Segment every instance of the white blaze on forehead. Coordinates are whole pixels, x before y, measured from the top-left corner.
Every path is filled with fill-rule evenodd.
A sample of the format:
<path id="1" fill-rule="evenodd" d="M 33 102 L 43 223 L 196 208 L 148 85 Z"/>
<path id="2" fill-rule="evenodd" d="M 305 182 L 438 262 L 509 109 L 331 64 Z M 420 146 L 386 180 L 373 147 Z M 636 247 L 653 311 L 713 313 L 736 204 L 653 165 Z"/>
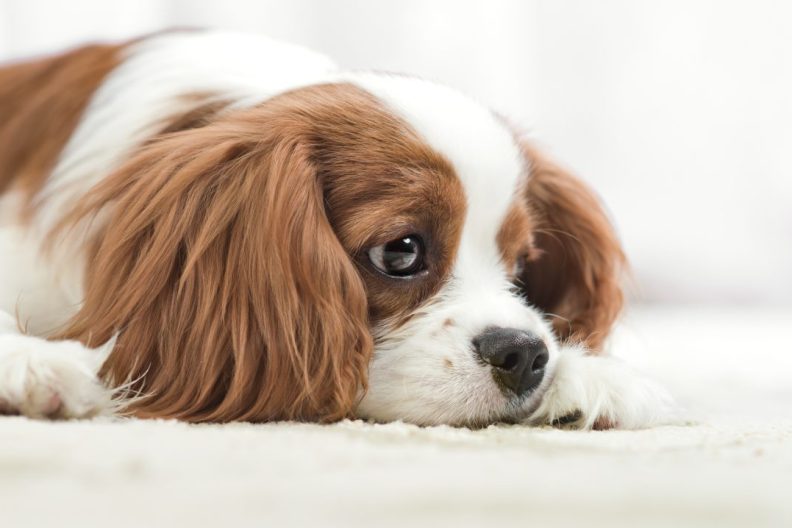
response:
<path id="1" fill-rule="evenodd" d="M 345 79 L 372 93 L 412 126 L 433 149 L 445 156 L 452 165 L 463 185 L 467 202 L 467 210 L 462 237 L 454 273 L 457 278 L 480 273 L 482 268 L 497 269 L 500 258 L 496 237 L 517 187 L 522 168 L 521 155 L 509 130 L 484 106 L 450 88 L 417 78 L 369 73 L 344 75 Z"/>
<path id="2" fill-rule="evenodd" d="M 557 356 L 557 347 L 549 327 L 539 312 L 525 304 L 512 290 L 512 285 L 502 264 L 497 236 L 517 190 L 523 169 L 522 155 L 510 131 L 485 107 L 448 88 L 414 78 L 365 73 L 340 75 L 332 80 L 351 82 L 372 94 L 416 131 L 427 144 L 450 162 L 464 189 L 467 205 L 462 234 L 451 278 L 434 298 L 420 309 L 419 314 L 398 329 L 384 328 L 369 370 L 369 388 L 356 411 L 361 416 L 383 420 L 402 419 L 424 424 L 445 423 L 486 423 L 516 413 L 518 404 L 530 408 L 536 405 L 551 379 L 549 374 L 540 388 L 522 403 L 503 393 L 494 380 L 491 371 L 475 354 L 472 338 L 489 326 L 516 328 L 535 333 L 547 342 L 550 355 L 547 372 L 552 372 Z"/>

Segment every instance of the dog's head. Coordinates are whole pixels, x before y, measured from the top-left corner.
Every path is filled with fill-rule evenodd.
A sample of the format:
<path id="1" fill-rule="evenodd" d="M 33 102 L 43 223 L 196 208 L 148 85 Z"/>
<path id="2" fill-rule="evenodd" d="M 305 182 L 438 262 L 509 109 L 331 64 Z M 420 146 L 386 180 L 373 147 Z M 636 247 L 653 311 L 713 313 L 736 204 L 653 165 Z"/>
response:
<path id="1" fill-rule="evenodd" d="M 71 223 L 102 209 L 102 222 L 90 255 L 85 303 L 64 334 L 98 345 L 117 333 L 117 343 L 103 371 L 114 384 L 128 381 L 145 396 L 131 404 L 137 414 L 199 420 L 335 419 L 350 416 L 421 423 L 479 424 L 519 417 L 537 404 L 551 377 L 560 342 L 570 340 L 600 347 L 622 303 L 617 275 L 623 254 L 597 200 L 587 187 L 521 142 L 502 118 L 455 92 L 422 80 L 364 73 L 331 83 L 300 88 L 249 107 L 214 105 L 201 120 L 189 115 L 141 148 L 66 220 Z"/>

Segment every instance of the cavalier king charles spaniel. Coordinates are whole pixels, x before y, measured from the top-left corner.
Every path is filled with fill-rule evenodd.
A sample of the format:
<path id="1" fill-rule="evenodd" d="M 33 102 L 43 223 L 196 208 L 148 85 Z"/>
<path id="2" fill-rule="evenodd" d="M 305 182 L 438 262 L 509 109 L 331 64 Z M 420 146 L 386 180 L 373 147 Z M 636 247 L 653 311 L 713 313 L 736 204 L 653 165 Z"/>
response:
<path id="1" fill-rule="evenodd" d="M 565 425 L 584 428 L 649 426 L 665 419 L 672 404 L 662 387 L 600 352 L 623 302 L 619 276 L 625 260 L 616 236 L 595 195 L 583 183 L 541 155 L 500 116 L 452 89 L 411 76 L 338 70 L 325 56 L 264 38 L 213 31 L 175 31 L 114 45 L 92 45 L 48 58 L 2 66 L 0 78 L 0 410 L 33 417 L 74 418 L 116 413 L 199 422 L 361 419 L 475 426 L 501 422 Z"/>

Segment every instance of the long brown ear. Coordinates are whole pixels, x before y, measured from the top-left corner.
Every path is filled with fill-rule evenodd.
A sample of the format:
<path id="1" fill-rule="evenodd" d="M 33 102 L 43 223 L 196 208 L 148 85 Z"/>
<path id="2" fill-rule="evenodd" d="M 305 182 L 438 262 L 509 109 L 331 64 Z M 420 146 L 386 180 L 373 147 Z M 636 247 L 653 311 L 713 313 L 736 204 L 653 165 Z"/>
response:
<path id="1" fill-rule="evenodd" d="M 66 219 L 64 225 L 81 225 L 101 211 L 102 224 L 87 271 L 85 302 L 61 336 L 97 346 L 117 334 L 117 344 L 100 373 L 116 385 L 132 379 L 132 389 L 146 395 L 132 404 L 132 412 L 142 417 L 172 417 L 191 421 L 334 420 L 351 414 L 360 388 L 364 388 L 372 344 L 367 322 L 367 303 L 363 284 L 325 216 L 322 187 L 306 146 L 290 121 L 265 108 L 256 117 L 246 114 L 205 127 L 168 135 L 144 148 L 90 194 L 90 200 Z"/>
<path id="2" fill-rule="evenodd" d="M 521 277 L 528 299 L 547 313 L 557 316 L 553 320 L 554 328 L 561 339 L 583 343 L 595 351 L 600 349 L 622 307 L 623 297 L 620 282 L 620 276 L 626 260 L 614 231 L 597 197 L 585 184 L 541 155 L 534 147 L 523 144 L 524 152 L 528 159 L 529 175 L 526 191 L 527 201 L 535 223 L 534 243 L 538 249 L 537 258 L 527 264 Z"/>

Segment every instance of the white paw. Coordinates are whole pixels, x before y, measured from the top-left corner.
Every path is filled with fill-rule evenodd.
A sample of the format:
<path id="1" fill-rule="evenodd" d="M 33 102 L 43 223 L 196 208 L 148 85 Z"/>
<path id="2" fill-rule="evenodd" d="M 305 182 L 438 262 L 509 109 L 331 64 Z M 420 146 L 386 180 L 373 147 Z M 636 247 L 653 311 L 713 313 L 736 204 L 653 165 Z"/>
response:
<path id="1" fill-rule="evenodd" d="M 608 357 L 586 356 L 583 349 L 570 347 L 563 350 L 559 358 L 553 382 L 545 394 L 539 407 L 528 417 L 527 422 L 533 424 L 547 424 L 584 429 L 637 429 L 678 421 L 677 409 L 669 393 L 659 384 L 634 370 L 620 360 Z"/>
<path id="2" fill-rule="evenodd" d="M 0 334 L 0 414 L 19 414 L 33 418 L 84 418 L 112 412 L 113 406 L 112 391 L 103 386 L 96 375 L 106 355 L 106 351 L 88 349 L 78 342 L 70 341 L 51 342 L 36 337 L 16 334 Z"/>

